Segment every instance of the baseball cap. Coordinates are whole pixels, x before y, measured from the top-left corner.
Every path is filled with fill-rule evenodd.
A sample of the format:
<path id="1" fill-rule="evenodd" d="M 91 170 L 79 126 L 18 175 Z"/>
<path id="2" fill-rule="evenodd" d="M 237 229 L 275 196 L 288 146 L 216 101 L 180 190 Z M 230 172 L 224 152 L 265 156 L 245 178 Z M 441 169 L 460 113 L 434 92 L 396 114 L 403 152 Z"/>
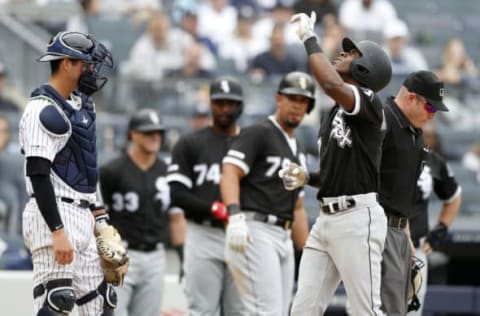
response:
<path id="1" fill-rule="evenodd" d="M 449 111 L 445 104 L 443 102 L 443 97 L 445 93 L 444 84 L 434 73 L 430 71 L 426 71 L 422 70 L 411 73 L 404 81 L 403 86 L 407 88 L 408 91 L 416 93 L 426 98 L 428 103 L 434 106 L 439 111 Z"/>
<path id="2" fill-rule="evenodd" d="M 409 31 L 407 26 L 405 22 L 399 19 L 395 19 L 387 23 L 387 24 L 384 30 L 383 35 L 385 39 L 389 39 L 397 37 L 402 37 L 407 38 L 409 35 Z"/>
<path id="3" fill-rule="evenodd" d="M 210 100 L 232 100 L 242 102 L 243 100 L 243 95 L 242 88 L 240 84 L 236 79 L 229 77 L 220 77 L 213 81 L 210 86 Z"/>
<path id="4" fill-rule="evenodd" d="M 164 126 L 162 123 L 160 116 L 156 110 L 150 109 L 142 109 L 136 113 L 132 116 L 129 122 L 129 130 L 133 130 L 141 132 L 145 132 L 164 131 Z"/>

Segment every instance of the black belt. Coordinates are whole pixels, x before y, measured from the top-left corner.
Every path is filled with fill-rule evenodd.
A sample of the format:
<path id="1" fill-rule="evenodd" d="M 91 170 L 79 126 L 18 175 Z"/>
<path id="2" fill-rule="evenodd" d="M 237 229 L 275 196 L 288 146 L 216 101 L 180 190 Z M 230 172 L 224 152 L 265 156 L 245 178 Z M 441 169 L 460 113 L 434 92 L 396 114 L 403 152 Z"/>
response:
<path id="1" fill-rule="evenodd" d="M 405 229 L 408 221 L 408 218 L 406 217 L 401 217 L 391 214 L 386 214 L 387 216 L 388 222 L 388 226 L 400 229 Z"/>
<path id="2" fill-rule="evenodd" d="M 321 199 L 320 202 L 320 207 L 323 212 L 330 215 L 333 214 L 344 211 L 348 210 L 356 205 L 355 199 L 351 198 L 346 198 L 346 207 L 341 205 L 342 204 L 338 202 L 334 202 L 324 203 Z"/>
<path id="3" fill-rule="evenodd" d="M 86 200 L 80 199 L 74 199 L 66 197 L 56 197 L 58 198 L 63 202 L 70 204 L 73 204 L 81 208 L 85 208 L 92 209 L 90 208 L 94 205 L 93 204 Z M 30 197 L 35 198 L 35 196 L 33 193 Z"/>
<path id="4" fill-rule="evenodd" d="M 81 208 L 86 208 L 90 209 L 91 204 L 89 201 L 81 199 L 74 199 L 66 197 L 60 197 L 60 199 L 61 201 L 69 204 L 73 204 Z"/>
<path id="5" fill-rule="evenodd" d="M 225 229 L 226 224 L 223 221 L 214 219 L 206 219 L 200 220 L 202 219 L 192 219 L 192 221 L 198 224 L 210 227 L 216 228 Z"/>
<path id="6" fill-rule="evenodd" d="M 264 214 L 262 213 L 253 212 L 253 216 L 249 217 L 246 218 L 250 218 L 254 220 L 270 224 L 281 227 L 286 230 L 290 229 L 292 225 L 292 220 L 281 218 L 275 215 Z"/>
<path id="7" fill-rule="evenodd" d="M 127 248 L 133 250 L 145 252 L 150 252 L 158 249 L 158 243 L 152 243 L 134 242 L 135 243 L 128 242 L 128 244 Z"/>

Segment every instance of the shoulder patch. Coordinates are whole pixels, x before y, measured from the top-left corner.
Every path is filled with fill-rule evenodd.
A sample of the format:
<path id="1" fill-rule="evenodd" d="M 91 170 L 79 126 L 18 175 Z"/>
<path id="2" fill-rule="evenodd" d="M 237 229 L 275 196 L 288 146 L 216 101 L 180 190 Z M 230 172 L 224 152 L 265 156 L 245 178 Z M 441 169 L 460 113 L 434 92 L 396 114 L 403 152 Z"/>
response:
<path id="1" fill-rule="evenodd" d="M 44 128 L 49 132 L 58 135 L 62 135 L 68 132 L 70 126 L 66 120 L 61 114 L 57 108 L 53 105 L 49 105 L 41 110 L 39 117 L 41 123 Z"/>

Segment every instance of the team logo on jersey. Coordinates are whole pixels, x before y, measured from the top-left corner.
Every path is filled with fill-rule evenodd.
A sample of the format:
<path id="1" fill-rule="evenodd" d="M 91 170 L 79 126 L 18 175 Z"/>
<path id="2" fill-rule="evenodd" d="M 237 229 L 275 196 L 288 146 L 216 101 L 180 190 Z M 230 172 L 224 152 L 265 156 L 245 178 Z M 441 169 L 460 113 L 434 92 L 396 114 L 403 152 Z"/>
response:
<path id="1" fill-rule="evenodd" d="M 351 130 L 346 124 L 343 118 L 343 111 L 339 110 L 336 114 L 332 122 L 332 128 L 330 133 L 330 137 L 336 140 L 339 147 L 343 148 L 346 146 L 351 147 L 352 145 Z"/>
<path id="2" fill-rule="evenodd" d="M 230 92 L 230 88 L 228 80 L 223 80 L 220 82 L 220 86 L 221 88 L 224 93 L 228 93 Z"/>
<path id="3" fill-rule="evenodd" d="M 418 179 L 417 184 L 417 185 L 420 190 L 422 194 L 422 199 L 427 200 L 431 194 L 431 193 L 433 189 L 433 180 L 431 172 L 431 168 L 429 166 L 425 165 Z"/>
<path id="4" fill-rule="evenodd" d="M 82 121 L 81 122 L 86 125 L 87 125 L 89 121 L 87 117 L 83 114 L 82 115 Z"/>

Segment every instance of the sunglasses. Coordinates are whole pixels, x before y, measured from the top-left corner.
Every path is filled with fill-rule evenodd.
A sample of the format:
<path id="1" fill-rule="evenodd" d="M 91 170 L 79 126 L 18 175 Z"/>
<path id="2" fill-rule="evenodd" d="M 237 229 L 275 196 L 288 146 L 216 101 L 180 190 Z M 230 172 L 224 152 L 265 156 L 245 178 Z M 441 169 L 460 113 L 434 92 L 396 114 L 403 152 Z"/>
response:
<path id="1" fill-rule="evenodd" d="M 429 103 L 428 102 L 425 98 L 416 94 L 416 99 L 423 103 L 423 106 L 426 112 L 431 113 L 435 113 L 437 112 L 437 108 L 433 105 Z"/>

